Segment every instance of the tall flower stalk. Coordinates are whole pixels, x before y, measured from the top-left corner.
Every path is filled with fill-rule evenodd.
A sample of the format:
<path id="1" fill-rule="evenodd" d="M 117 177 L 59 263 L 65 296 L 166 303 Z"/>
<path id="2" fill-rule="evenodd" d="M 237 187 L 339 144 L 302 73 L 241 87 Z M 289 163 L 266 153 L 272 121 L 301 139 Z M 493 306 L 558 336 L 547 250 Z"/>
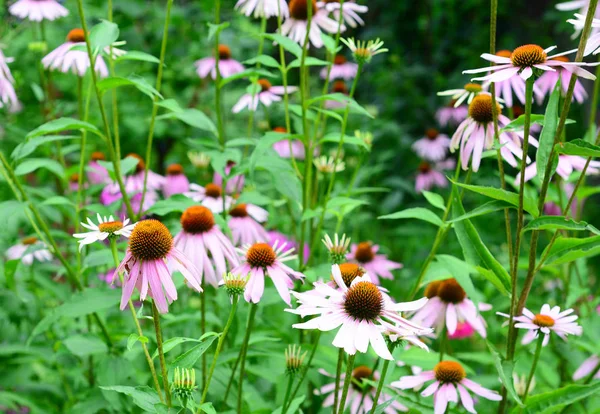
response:
<path id="1" fill-rule="evenodd" d="M 352 381 L 352 373 L 354 365 L 356 355 L 349 355 L 346 364 L 346 370 L 342 393 L 338 407 L 336 413 L 343 414 L 345 406 L 350 384 Z"/>
<path id="2" fill-rule="evenodd" d="M 156 305 L 152 300 L 152 307 L 153 319 L 155 330 L 157 343 L 157 347 L 161 369 L 162 378 L 163 386 L 165 392 L 166 398 L 166 405 L 171 408 L 171 396 L 169 383 L 168 376 L 168 370 L 166 365 L 166 361 L 164 355 L 162 332 L 160 321 L 160 314 Z"/>
<path id="3" fill-rule="evenodd" d="M 239 380 L 238 385 L 237 408 L 237 412 L 240 413 L 242 412 L 243 395 L 243 384 L 245 372 L 245 366 L 250 336 L 253 327 L 257 309 L 258 309 L 258 305 L 256 303 L 252 303 L 250 307 L 250 312 L 247 325 L 241 352 L 240 369 Z"/>

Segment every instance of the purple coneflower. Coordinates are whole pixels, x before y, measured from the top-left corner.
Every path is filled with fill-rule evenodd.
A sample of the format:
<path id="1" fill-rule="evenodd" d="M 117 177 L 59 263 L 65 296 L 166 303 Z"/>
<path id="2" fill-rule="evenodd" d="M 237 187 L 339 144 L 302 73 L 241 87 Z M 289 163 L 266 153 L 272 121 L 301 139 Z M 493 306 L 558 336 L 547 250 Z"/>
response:
<path id="1" fill-rule="evenodd" d="M 254 94 L 248 93 L 244 94 L 232 108 L 232 113 L 237 113 L 246 108 L 251 111 L 256 111 L 260 101 L 264 106 L 269 107 L 272 103 L 281 101 L 281 96 L 286 93 L 286 87 L 282 86 L 273 86 L 267 79 L 260 79 L 256 82 L 261 90 Z M 297 87 L 291 86 L 287 86 L 287 93 L 291 93 L 297 90 Z"/>
<path id="2" fill-rule="evenodd" d="M 172 164 L 167 167 L 167 173 L 165 182 L 162 189 L 164 196 L 167 198 L 175 194 L 183 194 L 189 191 L 190 182 L 187 178 L 184 173 L 183 168 L 180 164 Z"/>
<path id="3" fill-rule="evenodd" d="M 459 89 L 454 89 L 443 91 L 437 93 L 438 96 L 449 96 L 451 97 L 455 107 L 459 107 L 463 102 L 470 104 L 475 96 L 484 91 L 484 89 L 481 84 L 473 83 L 467 83 L 463 88 Z"/>
<path id="4" fill-rule="evenodd" d="M 24 265 L 29 266 L 33 264 L 34 260 L 40 262 L 51 261 L 52 256 L 45 243 L 39 240 L 35 237 L 28 237 L 21 240 L 22 241 L 6 250 L 6 257 L 10 260 L 16 260 L 20 259 Z"/>
<path id="5" fill-rule="evenodd" d="M 64 73 L 72 72 L 78 76 L 83 77 L 91 65 L 89 57 L 87 52 L 80 50 L 71 50 L 76 46 L 85 46 L 85 32 L 81 29 L 77 28 L 70 31 L 67 36 L 67 41 L 52 51 L 42 59 L 43 66 L 47 69 L 54 70 L 58 70 Z M 95 69 L 99 76 L 103 78 L 108 76 L 108 69 L 101 55 L 96 56 Z"/>
<path id="6" fill-rule="evenodd" d="M 55 0 L 19 0 L 9 7 L 9 13 L 19 18 L 37 22 L 41 22 L 43 20 L 48 20 L 52 21 L 58 18 L 67 16 L 70 12 L 58 2 Z"/>
<path id="7" fill-rule="evenodd" d="M 86 170 L 87 172 L 87 177 L 88 181 L 92 184 L 105 184 L 110 182 L 110 177 L 107 169 L 101 165 L 100 165 L 98 161 L 105 161 L 105 155 L 101 152 L 92 152 L 90 161 Z"/>
<path id="8" fill-rule="evenodd" d="M 420 193 L 431 190 L 433 187 L 446 188 L 448 185 L 448 181 L 442 170 L 454 168 L 455 164 L 454 159 L 448 159 L 448 160 L 434 164 L 424 161 L 419 164 L 418 171 L 419 171 L 415 179 L 415 192 Z"/>
<path id="9" fill-rule="evenodd" d="M 218 47 L 219 59 L 219 72 L 221 77 L 226 78 L 243 71 L 245 69 L 242 64 L 232 58 L 231 50 L 228 46 L 220 44 Z M 195 62 L 197 73 L 200 78 L 206 78 L 209 74 L 213 80 L 216 79 L 217 74 L 216 67 L 216 61 L 215 57 L 206 57 Z"/>
<path id="10" fill-rule="evenodd" d="M 358 64 L 354 63 L 348 61 L 345 56 L 339 54 L 335 56 L 333 64 L 329 72 L 329 80 L 331 81 L 337 79 L 343 79 L 348 81 L 354 79 L 356 76 L 358 68 Z M 320 73 L 321 78 L 325 79 L 327 76 L 328 68 L 324 67 Z M 345 8 L 347 3 L 345 2 L 344 7 Z"/>
<path id="11" fill-rule="evenodd" d="M 225 189 L 226 194 L 231 194 L 240 193 L 244 187 L 245 182 L 245 178 L 243 174 L 239 174 L 228 177 L 227 183 Z M 213 183 L 217 185 L 222 187 L 223 183 L 223 177 L 219 173 L 215 171 L 213 177 Z M 228 175 L 232 172 L 231 171 L 236 164 L 234 161 L 228 161 L 224 169 L 225 174 Z"/>
<path id="12" fill-rule="evenodd" d="M 379 284 L 380 282 L 379 278 L 393 279 L 392 270 L 403 268 L 403 264 L 389 260 L 385 254 L 377 254 L 379 250 L 379 246 L 367 241 L 356 244 L 352 244 L 350 253 L 346 256 L 348 260 L 357 263 L 366 270 L 375 284 Z"/>
<path id="13" fill-rule="evenodd" d="M 269 235 L 261 224 L 268 219 L 268 212 L 260 207 L 250 204 L 239 203 L 229 211 L 230 218 L 228 224 L 232 234 L 232 240 L 235 245 L 247 245 L 259 242 L 266 242 L 270 240 Z M 279 243 L 279 245 L 287 245 L 290 251 L 292 243 Z"/>
<path id="14" fill-rule="evenodd" d="M 496 97 L 502 99 L 507 106 L 512 108 L 514 103 L 513 99 L 513 95 L 516 96 L 519 102 L 524 105 L 525 103 L 525 93 L 526 85 L 522 77 L 514 76 L 504 80 L 495 82 L 495 93 Z M 507 58 L 511 58 L 512 52 L 509 50 L 500 50 L 495 53 L 496 56 Z M 534 92 L 536 95 L 540 93 L 537 86 L 534 83 Z M 483 85 L 487 91 L 491 82 L 487 81 Z"/>
<path id="15" fill-rule="evenodd" d="M 221 186 L 214 183 L 210 183 L 203 187 L 197 184 L 192 183 L 189 187 L 189 191 L 183 194 L 188 197 L 197 202 L 199 202 L 204 206 L 210 209 L 213 213 L 218 214 L 222 213 L 224 208 L 229 209 L 232 203 L 232 197 L 225 195 L 223 195 Z M 222 198 L 225 197 L 225 200 Z"/>
<path id="16" fill-rule="evenodd" d="M 545 72 L 536 80 L 535 85 L 537 89 L 535 92 L 538 104 L 541 105 L 545 97 L 551 95 L 559 79 L 561 80 L 561 90 L 563 98 L 566 94 L 573 74 L 563 68 L 558 68 L 554 71 L 549 71 Z M 588 96 L 588 95 L 578 78 L 575 82 L 575 86 L 573 92 L 573 100 L 581 104 Z M 554 59 L 568 62 L 568 57 L 560 56 Z"/>
<path id="17" fill-rule="evenodd" d="M 439 133 L 436 129 L 431 128 L 426 130 L 424 137 L 416 141 L 412 146 L 413 150 L 422 158 L 429 161 L 441 161 L 446 157 L 450 144 L 450 139 L 447 135 Z"/>
<path id="18" fill-rule="evenodd" d="M 19 102 L 13 85 L 15 81 L 7 64 L 12 62 L 13 58 L 6 58 L 0 48 L 0 108 L 7 106 L 12 113 L 20 110 L 21 106 L 20 102 Z"/>
<path id="19" fill-rule="evenodd" d="M 444 127 L 451 126 L 459 124 L 467 118 L 468 114 L 468 107 L 464 105 L 459 106 L 455 108 L 455 101 L 453 100 L 448 103 L 447 106 L 439 108 L 436 112 L 435 117 L 440 126 Z"/>
<path id="20" fill-rule="evenodd" d="M 304 44 L 307 32 L 308 6 L 308 0 L 290 0 L 289 5 L 289 10 L 290 16 L 286 19 L 281 28 L 281 34 L 289 37 L 298 44 Z M 314 47 L 320 48 L 324 45 L 321 36 L 322 31 L 332 33 L 337 33 L 339 24 L 338 22 L 328 17 L 329 11 L 323 7 L 319 7 L 316 0 L 310 0 L 312 5 L 311 27 L 309 33 L 309 39 Z M 345 31 L 345 26 L 341 25 L 341 32 Z"/>
<path id="21" fill-rule="evenodd" d="M 235 6 L 241 13 L 247 16 L 253 15 L 256 18 L 271 17 L 281 15 L 281 17 L 286 18 L 289 16 L 288 3 L 284 0 L 238 0 Z"/>
<path id="22" fill-rule="evenodd" d="M 560 154 L 558 157 L 558 162 L 556 170 L 556 173 L 565 180 L 568 180 L 571 174 L 575 171 L 583 171 L 584 168 L 587 161 L 586 158 L 580 156 L 566 155 Z M 534 162 L 525 168 L 525 181 L 528 181 L 537 175 L 537 163 Z M 586 175 L 595 175 L 600 174 L 600 161 L 590 161 L 589 165 L 586 171 Z M 520 172 L 515 179 L 518 181 L 520 180 Z"/>

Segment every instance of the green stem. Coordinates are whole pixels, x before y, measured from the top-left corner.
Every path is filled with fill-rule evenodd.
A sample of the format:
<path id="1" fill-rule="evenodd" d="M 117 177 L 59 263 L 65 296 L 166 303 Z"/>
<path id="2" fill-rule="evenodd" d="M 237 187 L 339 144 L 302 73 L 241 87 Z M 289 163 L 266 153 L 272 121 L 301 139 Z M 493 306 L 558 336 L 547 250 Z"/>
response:
<path id="1" fill-rule="evenodd" d="M 446 342 L 448 337 L 448 333 L 446 325 L 444 325 L 441 334 L 440 342 L 439 355 L 439 361 L 437 362 L 441 362 L 443 361 L 446 348 Z"/>
<path id="2" fill-rule="evenodd" d="M 211 380 L 221 351 L 227 334 L 229 330 L 234 319 L 238 304 L 239 300 L 239 295 L 234 295 L 232 306 L 230 310 L 229 316 L 224 329 L 220 336 L 218 341 L 217 346 L 211 365 L 204 387 L 202 394 L 200 405 L 202 405 L 206 400 L 207 395 L 210 385 Z M 197 413 L 200 414 L 201 410 L 199 407 Z"/>
<path id="3" fill-rule="evenodd" d="M 215 90 L 215 108 L 217 124 L 218 139 L 222 149 L 224 152 L 226 145 L 226 140 L 221 109 L 221 79 L 222 79 L 219 67 L 220 58 L 219 53 L 220 32 L 218 30 L 215 34 L 215 41 L 214 45 L 215 51 L 215 67 L 216 71 Z M 215 25 L 220 25 L 220 14 L 221 0 L 215 0 Z"/>
<path id="4" fill-rule="evenodd" d="M 283 402 L 282 409 L 282 414 L 286 414 L 287 412 L 288 407 L 288 403 L 293 383 L 294 377 L 291 373 L 287 376 L 289 376 L 286 391 Z"/>
<path id="5" fill-rule="evenodd" d="M 381 374 L 374 399 L 373 400 L 373 404 L 371 412 L 371 414 L 373 414 L 376 412 L 376 408 L 378 404 L 379 398 L 380 397 L 387 372 L 390 362 L 390 360 L 385 360 L 384 364 L 383 365 Z"/>
<path id="6" fill-rule="evenodd" d="M 237 407 L 237 413 L 242 414 L 243 393 L 243 383 L 245 372 L 245 366 L 250 336 L 253 326 L 258 305 L 256 303 L 252 303 L 250 309 L 250 313 L 248 318 L 248 322 L 243 344 L 240 365 L 240 370 L 238 386 Z"/>
<path id="7" fill-rule="evenodd" d="M 152 305 L 153 319 L 155 330 L 160 364 L 163 384 L 163 388 L 166 396 L 166 405 L 171 408 L 171 396 L 168 377 L 168 372 L 164 355 L 163 347 L 163 343 L 162 332 L 160 322 L 160 315 L 155 303 L 152 300 Z"/>
<path id="8" fill-rule="evenodd" d="M 321 335 L 321 331 L 318 331 L 315 336 L 314 345 L 310 355 L 306 364 L 303 370 L 299 380 L 294 389 L 290 398 L 290 401 L 293 401 L 301 386 L 302 385 L 307 373 L 310 368 L 318 347 Z"/>
<path id="9" fill-rule="evenodd" d="M 258 56 L 261 56 L 263 54 L 264 42 L 264 37 L 263 35 L 266 31 L 267 18 L 263 16 L 261 19 L 260 32 L 260 38 L 258 50 Z M 248 138 L 251 138 L 253 133 L 255 111 L 249 111 L 248 130 Z M 252 95 L 252 101 L 253 103 L 256 96 L 256 89 L 254 89 Z M 259 61 L 256 66 L 256 67 L 260 69 L 261 65 Z"/>
<path id="10" fill-rule="evenodd" d="M 350 384 L 352 381 L 352 373 L 354 365 L 356 354 L 353 355 L 349 355 L 346 365 L 346 370 L 343 388 L 342 394 L 339 406 L 338 405 L 337 412 L 339 414 L 344 414 L 345 405 L 349 389 Z"/>
<path id="11" fill-rule="evenodd" d="M 111 88 L 112 108 L 112 112 L 113 128 L 115 147 L 115 151 L 118 159 L 121 159 L 120 133 L 119 128 L 119 114 L 118 105 L 117 88 Z M 113 52 L 113 48 L 112 43 L 109 47 L 109 70 L 111 76 L 116 76 L 114 57 Z M 108 0 L 108 21 L 113 23 L 113 0 Z"/>
<path id="12" fill-rule="evenodd" d="M 543 341 L 546 336 L 540 332 L 536 346 L 534 357 L 529 375 L 527 381 L 525 390 L 522 399 L 523 403 L 525 403 L 528 395 L 529 391 L 536 369 L 538 363 L 542 348 Z"/>
<path id="13" fill-rule="evenodd" d="M 341 374 L 344 357 L 344 351 L 341 347 L 338 352 L 338 356 L 336 372 L 335 383 L 334 403 L 333 406 L 333 414 L 336 414 L 338 403 L 340 383 Z"/>
<path id="14" fill-rule="evenodd" d="M 146 195 L 148 178 L 151 161 L 153 141 L 156 121 L 158 110 L 158 96 L 153 96 L 153 104 L 146 149 L 145 160 L 144 179 L 139 211 L 137 216 L 138 220 L 142 217 L 144 201 Z M 160 93 L 162 84 L 163 72 L 167 47 L 170 18 L 173 0 L 167 0 L 166 13 L 163 31 L 163 36 L 161 46 L 160 59 L 155 86 L 156 91 Z"/>
<path id="15" fill-rule="evenodd" d="M 201 301 L 201 333 L 203 336 L 206 332 L 206 301 L 205 286 L 202 280 L 201 284 L 202 292 L 200 293 Z M 207 377 L 206 379 L 207 370 L 206 357 L 206 353 L 203 353 L 202 358 L 202 384 L 203 390 L 206 386 Z M 225 199 L 225 197 L 222 198 Z"/>

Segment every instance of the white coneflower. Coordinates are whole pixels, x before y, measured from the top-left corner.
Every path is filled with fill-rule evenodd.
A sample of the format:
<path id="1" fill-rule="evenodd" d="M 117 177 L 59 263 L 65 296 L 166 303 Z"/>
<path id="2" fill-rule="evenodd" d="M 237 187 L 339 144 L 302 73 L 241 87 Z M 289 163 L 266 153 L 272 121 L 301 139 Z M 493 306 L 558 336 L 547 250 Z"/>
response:
<path id="1" fill-rule="evenodd" d="M 352 51 L 353 56 L 357 63 L 362 64 L 369 63 L 373 57 L 379 54 L 385 53 L 390 50 L 383 48 L 384 42 L 379 39 L 366 41 L 357 41 L 353 38 L 346 39 L 342 38 L 341 41 Z"/>
<path id="2" fill-rule="evenodd" d="M 76 238 L 78 238 L 79 248 L 80 252 L 84 246 L 99 241 L 103 241 L 109 238 L 123 236 L 128 238 L 136 224 L 136 223 L 129 224 L 130 219 L 126 219 L 123 221 L 115 220 L 112 215 L 108 217 L 103 217 L 97 214 L 97 218 L 98 224 L 95 224 L 88 216 L 87 223 L 81 222 L 81 225 L 85 228 L 89 230 L 88 232 L 72 234 Z"/>
<path id="3" fill-rule="evenodd" d="M 480 93 L 484 90 L 481 84 L 473 83 L 466 83 L 463 88 L 459 89 L 454 89 L 443 91 L 437 93 L 438 96 L 450 96 L 454 101 L 454 107 L 458 107 L 466 100 L 469 105 L 475 96 Z"/>

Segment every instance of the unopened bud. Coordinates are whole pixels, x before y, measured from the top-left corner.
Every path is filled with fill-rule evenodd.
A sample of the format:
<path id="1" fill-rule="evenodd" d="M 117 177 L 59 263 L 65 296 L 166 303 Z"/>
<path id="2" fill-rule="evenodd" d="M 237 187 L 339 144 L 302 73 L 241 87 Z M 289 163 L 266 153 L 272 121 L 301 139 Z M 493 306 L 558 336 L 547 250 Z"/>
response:
<path id="1" fill-rule="evenodd" d="M 300 371 L 305 357 L 306 357 L 307 352 L 302 353 L 301 347 L 296 345 L 288 345 L 288 347 L 285 351 L 285 355 L 286 369 L 287 373 L 291 374 L 295 374 Z"/>

